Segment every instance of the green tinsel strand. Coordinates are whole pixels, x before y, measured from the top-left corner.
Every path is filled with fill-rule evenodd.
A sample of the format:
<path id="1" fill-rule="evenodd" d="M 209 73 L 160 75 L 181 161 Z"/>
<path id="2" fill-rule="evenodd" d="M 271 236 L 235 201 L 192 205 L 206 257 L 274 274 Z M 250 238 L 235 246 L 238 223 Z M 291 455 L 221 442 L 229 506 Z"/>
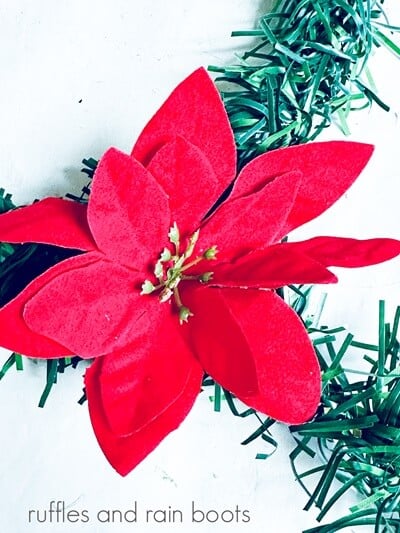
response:
<path id="1" fill-rule="evenodd" d="M 322 520 L 335 503 L 350 489 L 355 489 L 363 499 L 351 508 L 349 515 L 332 523 L 306 532 L 322 531 L 328 533 L 350 526 L 373 524 L 376 532 L 398 531 L 400 527 L 400 366 L 399 343 L 397 339 L 400 311 L 399 307 L 391 324 L 385 322 L 385 302 L 379 303 L 378 345 L 370 345 L 353 340 L 353 336 L 348 336 L 337 350 L 337 338 L 321 345 L 325 350 L 317 349 L 321 365 L 325 369 L 323 375 L 324 385 L 320 412 L 314 421 L 300 426 L 294 426 L 290 429 L 296 437 L 297 447 L 291 455 L 292 467 L 299 482 L 305 488 L 304 479 L 319 471 L 323 472 L 312 494 L 306 489 L 310 497 L 305 509 L 315 505 L 321 510 L 316 520 Z M 309 444 L 311 438 L 315 439 L 314 446 L 318 448 L 327 462 L 301 474 L 297 471 L 296 460 L 304 451 L 304 446 Z M 372 355 L 365 354 L 364 359 L 371 367 L 366 371 L 352 370 L 344 367 L 345 357 L 350 347 L 369 351 Z M 348 377 L 352 374 L 360 375 L 362 380 L 349 383 Z M 333 489 L 332 483 L 335 478 L 342 483 L 340 489 Z"/>
<path id="2" fill-rule="evenodd" d="M 258 29 L 232 32 L 234 37 L 249 36 L 256 38 L 254 46 L 239 57 L 240 63 L 228 67 L 210 66 L 208 70 L 221 74 L 216 80 L 221 92 L 235 134 L 240 166 L 266 150 L 313 141 L 336 117 L 344 133 L 350 133 L 346 121 L 351 110 L 364 108 L 374 102 L 386 110 L 390 109 L 374 93 L 366 63 L 375 47 L 382 45 L 400 57 L 400 50 L 386 33 L 400 29 L 389 25 L 382 8 L 383 0 L 278 0 L 271 11 L 259 19 Z M 364 73 L 367 81 L 361 78 Z"/>

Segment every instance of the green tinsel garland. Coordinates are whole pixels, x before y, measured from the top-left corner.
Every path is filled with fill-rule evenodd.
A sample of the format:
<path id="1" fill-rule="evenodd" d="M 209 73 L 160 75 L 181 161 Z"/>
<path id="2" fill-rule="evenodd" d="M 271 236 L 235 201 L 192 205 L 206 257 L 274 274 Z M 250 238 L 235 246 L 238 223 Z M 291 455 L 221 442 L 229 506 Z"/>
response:
<path id="1" fill-rule="evenodd" d="M 323 392 L 320 412 L 313 422 L 290 428 L 298 444 L 290 457 L 296 477 L 309 494 L 309 501 L 304 509 L 308 509 L 314 504 L 321 510 L 316 520 L 321 521 L 338 499 L 350 489 L 355 489 L 362 498 L 359 503 L 350 508 L 350 514 L 330 524 L 311 529 L 306 533 L 330 533 L 349 526 L 373 524 L 376 532 L 399 532 L 400 523 L 400 345 L 397 339 L 400 316 L 400 306 L 396 310 L 392 322 L 385 322 L 385 304 L 382 300 L 379 304 L 378 325 L 376 333 L 377 343 L 372 345 L 357 341 L 350 332 L 338 339 L 339 329 L 313 341 L 322 369 Z M 317 467 L 301 474 L 297 473 L 296 460 L 303 453 L 313 457 L 315 453 L 310 447 L 319 450 L 324 462 L 317 461 Z M 363 359 L 367 367 L 364 371 L 347 367 L 346 356 L 354 349 L 364 352 Z M 320 473 L 318 484 L 312 493 L 308 492 L 303 482 L 306 477 Z M 343 484 L 339 489 L 332 489 L 332 482 L 335 478 Z"/>
<path id="2" fill-rule="evenodd" d="M 241 63 L 226 67 L 209 66 L 209 70 L 221 74 L 217 79 L 235 134 L 241 166 L 264 151 L 284 146 L 312 141 L 334 120 L 339 121 L 343 131 L 348 133 L 346 118 L 352 109 L 361 109 L 375 102 L 385 109 L 389 109 L 374 92 L 372 79 L 367 68 L 367 62 L 374 48 L 383 45 L 400 57 L 400 49 L 384 32 L 398 29 L 389 24 L 382 7 L 383 0 L 277 0 L 273 9 L 259 20 L 258 29 L 232 32 L 233 36 L 252 36 L 257 39 L 253 47 L 239 57 Z"/>

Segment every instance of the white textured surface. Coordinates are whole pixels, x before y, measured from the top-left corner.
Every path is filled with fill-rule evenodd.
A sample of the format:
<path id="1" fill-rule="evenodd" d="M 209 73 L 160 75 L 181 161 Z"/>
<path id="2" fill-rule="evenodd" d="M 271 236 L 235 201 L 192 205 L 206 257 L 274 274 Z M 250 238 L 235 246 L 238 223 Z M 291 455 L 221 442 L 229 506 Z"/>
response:
<path id="1" fill-rule="evenodd" d="M 7 533 L 84 531 L 90 533 L 136 531 L 146 533 L 189 531 L 204 533 L 234 532 L 241 533 L 294 533 L 316 525 L 313 512 L 301 511 L 307 497 L 293 479 L 286 454 L 293 444 L 282 426 L 275 429 L 280 449 L 269 461 L 254 461 L 254 454 L 262 449 L 259 441 L 255 447 L 243 447 L 239 444 L 254 428 L 248 420 L 237 420 L 228 413 L 214 414 L 206 392 L 201 395 L 188 419 L 127 478 L 121 479 L 106 463 L 92 433 L 86 408 L 75 403 L 81 394 L 81 370 L 62 376 L 43 411 L 35 406 L 43 388 L 44 366 L 31 363 L 22 375 L 11 371 L 0 385 L 1 434 L 0 439 L 0 531 Z M 128 152 L 139 131 L 174 86 L 196 66 L 227 62 L 242 43 L 229 38 L 230 30 L 252 26 L 259 10 L 268 3 L 251 0 L 155 1 L 26 0 L 0 1 L 0 61 L 2 76 L 0 87 L 0 185 L 13 192 L 16 203 L 30 202 L 35 198 L 81 189 L 80 160 L 87 156 L 99 157 L 110 144 Z M 304 228 L 299 236 L 330 234 L 359 236 L 400 236 L 398 217 L 399 170 L 397 113 L 400 106 L 398 91 L 400 65 L 388 53 L 380 51 L 374 59 L 373 70 L 381 96 L 393 106 L 389 115 L 377 109 L 356 115 L 352 122 L 353 138 L 377 144 L 376 155 L 358 182 L 338 204 L 317 221 Z M 342 282 L 331 290 L 323 320 L 331 325 L 344 323 L 373 343 L 376 338 L 377 300 L 384 297 L 393 305 L 400 303 L 400 260 L 386 265 L 352 272 L 340 272 Z M 85 524 L 28 524 L 29 509 L 47 509 L 51 500 L 64 501 L 71 509 L 88 510 L 91 520 Z M 251 519 L 249 523 L 191 524 L 190 517 L 192 499 L 203 510 L 248 509 Z M 130 509 L 136 499 L 138 506 L 138 524 L 98 524 L 95 513 L 101 509 Z M 168 505 L 184 512 L 184 523 L 145 524 L 144 509 L 168 509 Z M 386 2 L 393 12 L 393 20 L 400 21 L 400 10 L 395 0 Z M 339 138 L 339 131 L 331 127 L 326 137 Z M 350 500 L 342 503 L 343 512 L 349 506 Z"/>

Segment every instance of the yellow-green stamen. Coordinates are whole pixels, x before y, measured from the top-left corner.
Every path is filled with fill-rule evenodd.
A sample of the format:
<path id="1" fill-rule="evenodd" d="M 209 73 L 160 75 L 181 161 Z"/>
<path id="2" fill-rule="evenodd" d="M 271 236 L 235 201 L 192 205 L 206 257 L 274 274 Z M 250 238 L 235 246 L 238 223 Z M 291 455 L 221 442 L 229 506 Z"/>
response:
<path id="1" fill-rule="evenodd" d="M 217 254 L 217 247 L 213 246 L 206 250 L 202 255 L 198 256 L 186 263 L 186 262 L 193 254 L 199 235 L 199 230 L 193 233 L 189 239 L 187 246 L 184 252 L 180 255 L 180 233 L 176 223 L 170 228 L 168 236 L 171 243 L 175 249 L 173 254 L 168 248 L 164 248 L 154 268 L 154 274 L 158 281 L 156 285 L 147 279 L 143 282 L 142 287 L 141 295 L 148 295 L 159 291 L 159 299 L 161 303 L 165 303 L 174 295 L 174 301 L 178 309 L 180 323 L 187 322 L 189 318 L 193 313 L 182 303 L 179 291 L 178 286 L 181 281 L 198 281 L 201 283 L 208 283 L 212 278 L 214 272 L 207 272 L 197 275 L 184 275 L 185 271 L 205 260 L 207 261 L 215 259 Z"/>

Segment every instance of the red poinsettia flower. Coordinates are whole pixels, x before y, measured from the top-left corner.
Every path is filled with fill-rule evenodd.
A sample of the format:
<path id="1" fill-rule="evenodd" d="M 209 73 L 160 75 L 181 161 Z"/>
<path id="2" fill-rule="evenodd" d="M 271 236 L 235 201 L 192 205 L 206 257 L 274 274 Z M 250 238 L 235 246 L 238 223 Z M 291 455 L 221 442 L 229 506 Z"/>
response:
<path id="1" fill-rule="evenodd" d="M 103 155 L 95 174 L 88 206 L 53 197 L 0 216 L 0 240 L 8 242 L 41 242 L 85 252 L 57 264 L 35 279 L 0 311 L 0 345 L 31 356 L 48 358 L 74 354 L 95 360 L 86 373 L 85 382 L 93 428 L 105 455 L 118 472 L 125 475 L 186 417 L 199 391 L 204 371 L 251 407 L 287 423 L 299 423 L 312 418 L 320 398 L 320 373 L 315 353 L 301 320 L 273 290 L 290 283 L 329 283 L 337 280 L 326 266 L 356 267 L 384 261 L 400 253 L 400 242 L 389 239 L 358 240 L 324 236 L 297 243 L 281 243 L 281 239 L 293 229 L 322 213 L 346 191 L 366 164 L 373 150 L 369 145 L 346 142 L 316 143 L 272 151 L 253 160 L 241 171 L 228 198 L 217 209 L 211 210 L 235 178 L 236 164 L 233 135 L 219 95 L 203 68 L 186 79 L 173 93 L 145 128 L 129 157 L 113 148 Z"/>

